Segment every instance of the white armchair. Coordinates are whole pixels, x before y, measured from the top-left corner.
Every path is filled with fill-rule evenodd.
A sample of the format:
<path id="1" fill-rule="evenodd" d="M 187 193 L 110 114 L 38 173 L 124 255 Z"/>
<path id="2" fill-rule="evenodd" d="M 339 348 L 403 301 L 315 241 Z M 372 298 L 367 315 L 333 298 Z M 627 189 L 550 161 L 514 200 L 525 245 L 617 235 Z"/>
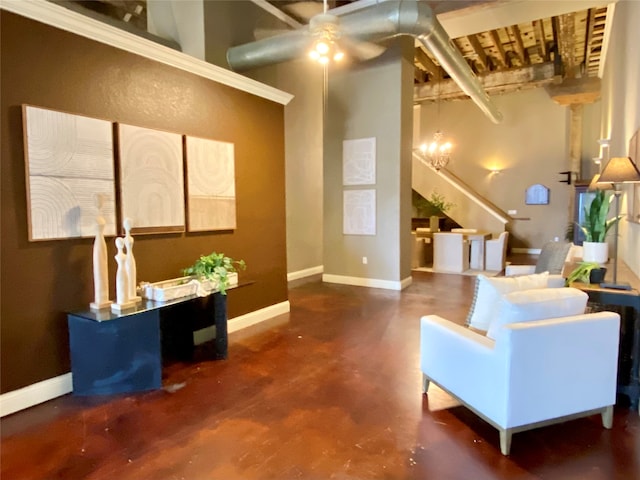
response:
<path id="1" fill-rule="evenodd" d="M 587 295 L 573 288 L 546 288 L 513 292 L 502 297 L 487 337 L 435 315 L 422 317 L 420 359 L 425 393 L 431 381 L 441 387 L 486 421 L 499 430 L 501 452 L 509 455 L 512 434 L 522 431 L 593 414 L 600 413 L 605 427 L 611 429 L 615 402 L 619 330 L 619 315 L 611 312 L 572 315 L 575 311 L 584 311 Z"/>
<path id="2" fill-rule="evenodd" d="M 433 270 L 437 272 L 446 272 L 461 273 L 469 268 L 469 242 L 465 240 L 463 233 L 438 232 L 433 234 Z"/>

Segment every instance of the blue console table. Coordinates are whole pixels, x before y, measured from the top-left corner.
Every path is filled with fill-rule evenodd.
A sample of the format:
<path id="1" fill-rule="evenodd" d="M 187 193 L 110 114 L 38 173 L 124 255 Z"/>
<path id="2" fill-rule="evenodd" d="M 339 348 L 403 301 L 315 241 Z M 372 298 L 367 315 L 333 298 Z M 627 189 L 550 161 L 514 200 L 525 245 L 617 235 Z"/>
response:
<path id="1" fill-rule="evenodd" d="M 190 296 L 166 302 L 143 301 L 133 308 L 116 315 L 109 310 L 72 312 L 68 314 L 68 318 L 73 386 L 73 393 L 80 396 L 113 394 L 157 389 L 162 387 L 161 379 L 164 345 L 173 345 L 172 353 L 184 359 L 190 358 L 194 351 L 193 331 L 208 325 L 215 325 L 216 333 L 214 344 L 216 359 L 226 359 L 228 350 L 226 296 L 217 292 L 207 297 Z"/>

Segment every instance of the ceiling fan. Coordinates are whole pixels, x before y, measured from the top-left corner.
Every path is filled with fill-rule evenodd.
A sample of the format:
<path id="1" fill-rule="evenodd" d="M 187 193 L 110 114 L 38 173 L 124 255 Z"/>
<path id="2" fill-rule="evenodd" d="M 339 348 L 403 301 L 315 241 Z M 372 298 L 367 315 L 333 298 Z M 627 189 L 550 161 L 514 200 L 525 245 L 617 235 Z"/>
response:
<path id="1" fill-rule="evenodd" d="M 308 28 L 310 36 L 313 40 L 312 46 L 309 52 L 310 58 L 317 61 L 322 64 L 326 64 L 331 60 L 338 62 L 342 60 L 346 54 L 359 61 L 365 61 L 376 57 L 382 54 L 386 49 L 376 43 L 360 41 L 350 37 L 341 26 L 339 17 L 327 13 L 327 0 L 323 1 L 323 13 L 313 16 L 310 20 Z"/>
<path id="2" fill-rule="evenodd" d="M 332 62 L 339 62 L 348 57 L 358 61 L 365 61 L 377 57 L 387 49 L 379 44 L 359 40 L 350 36 L 341 23 L 339 16 L 328 13 L 328 0 L 323 0 L 322 13 L 317 13 L 317 2 L 298 2 L 282 8 L 304 19 L 308 19 L 309 23 L 293 32 L 289 31 L 289 35 L 305 35 L 308 44 L 306 50 L 310 58 L 321 64 L 328 64 Z M 262 31 L 260 36 L 264 36 L 266 32 Z"/>

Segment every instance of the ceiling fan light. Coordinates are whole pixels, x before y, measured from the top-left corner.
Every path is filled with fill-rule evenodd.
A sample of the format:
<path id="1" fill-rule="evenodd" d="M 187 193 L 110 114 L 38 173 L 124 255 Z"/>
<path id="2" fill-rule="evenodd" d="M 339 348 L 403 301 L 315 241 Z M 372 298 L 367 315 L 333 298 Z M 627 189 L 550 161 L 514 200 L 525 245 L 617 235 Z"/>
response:
<path id="1" fill-rule="evenodd" d="M 328 64 L 329 60 L 328 56 L 322 55 L 318 57 L 318 62 L 322 64 Z"/>
<path id="2" fill-rule="evenodd" d="M 315 50 L 311 50 L 309 53 L 309 57 L 314 60 L 318 60 L 320 56 L 320 54 Z"/>
<path id="3" fill-rule="evenodd" d="M 318 41 L 316 44 L 315 49 L 320 55 L 324 55 L 328 53 L 330 49 L 329 45 L 326 42 L 322 41 Z"/>
<path id="4" fill-rule="evenodd" d="M 343 60 L 344 56 L 344 52 L 337 50 L 333 57 L 334 61 L 340 62 L 339 61 Z"/>

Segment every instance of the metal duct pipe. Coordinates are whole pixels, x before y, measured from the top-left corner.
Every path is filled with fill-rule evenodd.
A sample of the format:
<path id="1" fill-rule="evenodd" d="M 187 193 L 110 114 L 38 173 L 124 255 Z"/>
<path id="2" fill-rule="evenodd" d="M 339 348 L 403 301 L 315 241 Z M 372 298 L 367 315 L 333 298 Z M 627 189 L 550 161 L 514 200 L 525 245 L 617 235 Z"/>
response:
<path id="1" fill-rule="evenodd" d="M 500 123 L 502 116 L 490 99 L 476 76 L 451 41 L 429 6 L 423 2 L 398 0 L 400 1 L 388 1 L 340 17 L 341 29 L 344 35 L 363 41 L 378 41 L 400 35 L 409 35 L 421 42 L 436 58 L 441 65 L 460 87 L 476 104 L 493 123 Z M 274 63 L 290 60 L 304 54 L 309 44 L 309 36 L 305 28 L 274 37 L 230 48 L 227 52 L 227 61 L 233 70 L 244 70 Z"/>

